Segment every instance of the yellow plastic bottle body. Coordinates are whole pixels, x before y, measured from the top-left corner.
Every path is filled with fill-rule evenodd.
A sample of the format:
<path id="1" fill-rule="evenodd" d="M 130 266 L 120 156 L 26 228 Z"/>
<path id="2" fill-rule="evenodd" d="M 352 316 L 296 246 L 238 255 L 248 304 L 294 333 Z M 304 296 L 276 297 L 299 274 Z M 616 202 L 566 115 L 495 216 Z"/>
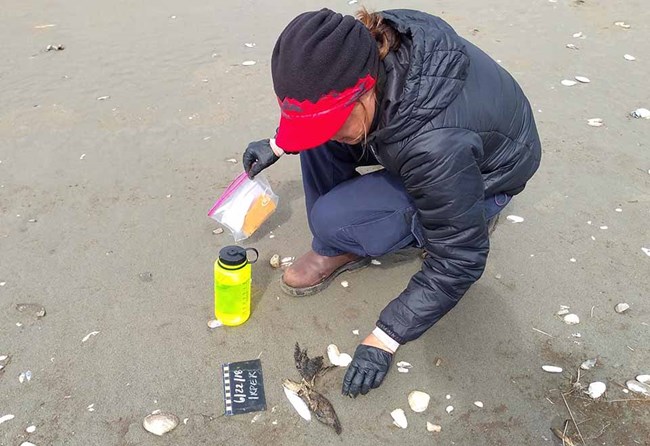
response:
<path id="1" fill-rule="evenodd" d="M 215 291 L 215 317 L 226 326 L 235 326 L 243 324 L 250 316 L 251 266 L 247 261 L 244 267 L 223 265 L 217 260 L 214 265 Z"/>

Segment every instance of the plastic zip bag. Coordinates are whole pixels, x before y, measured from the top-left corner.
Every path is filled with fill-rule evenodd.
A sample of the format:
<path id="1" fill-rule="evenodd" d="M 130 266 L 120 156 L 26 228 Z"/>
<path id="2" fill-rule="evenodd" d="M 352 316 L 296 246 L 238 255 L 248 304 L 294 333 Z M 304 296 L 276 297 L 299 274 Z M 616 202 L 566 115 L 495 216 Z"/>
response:
<path id="1" fill-rule="evenodd" d="M 266 178 L 259 174 L 253 180 L 249 179 L 246 173 L 242 172 L 226 189 L 207 215 L 225 227 L 230 230 L 237 242 L 250 237 L 274 212 L 278 203 L 278 196 L 274 194 Z"/>

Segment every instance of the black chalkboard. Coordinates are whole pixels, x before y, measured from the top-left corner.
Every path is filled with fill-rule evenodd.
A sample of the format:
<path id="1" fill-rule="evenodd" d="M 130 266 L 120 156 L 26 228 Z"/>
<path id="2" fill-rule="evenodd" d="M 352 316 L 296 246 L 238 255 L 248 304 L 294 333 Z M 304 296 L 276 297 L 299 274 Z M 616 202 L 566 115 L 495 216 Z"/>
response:
<path id="1" fill-rule="evenodd" d="M 266 403 L 264 389 L 261 360 L 257 359 L 255 360 L 245 361 L 222 364 L 225 413 L 227 415 L 233 415 L 266 410 Z"/>

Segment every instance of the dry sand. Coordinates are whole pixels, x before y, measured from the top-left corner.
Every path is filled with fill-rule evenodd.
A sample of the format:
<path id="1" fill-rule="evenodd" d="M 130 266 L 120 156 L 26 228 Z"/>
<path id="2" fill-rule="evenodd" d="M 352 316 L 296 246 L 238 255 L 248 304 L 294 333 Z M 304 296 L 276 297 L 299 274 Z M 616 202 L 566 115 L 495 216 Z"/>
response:
<path id="1" fill-rule="evenodd" d="M 205 216 L 210 205 L 241 167 L 225 160 L 240 157 L 248 141 L 268 136 L 276 127 L 278 112 L 271 85 L 269 59 L 276 36 L 297 12 L 327 6 L 346 13 L 356 9 L 345 1 L 79 1 L 4 1 L 0 18 L 0 283 L 0 355 L 11 354 L 11 362 L 0 373 L 0 415 L 15 414 L 15 418 L 0 425 L 0 444 L 13 446 L 27 440 L 37 445 L 356 444 L 557 445 L 549 427 L 561 427 L 568 415 L 557 388 L 566 390 L 584 358 L 599 357 L 599 366 L 581 375 L 582 383 L 603 379 L 608 385 L 607 400 L 624 399 L 620 384 L 640 373 L 650 373 L 648 285 L 650 259 L 640 248 L 650 246 L 650 150 L 650 121 L 630 119 L 630 110 L 650 106 L 648 86 L 650 11 L 645 0 L 527 1 L 369 1 L 372 8 L 409 7 L 438 14 L 497 59 L 519 80 L 533 104 L 544 147 L 543 168 L 506 212 L 525 217 L 523 224 L 502 222 L 495 233 L 487 271 L 456 308 L 422 338 L 401 348 L 395 358 L 413 363 L 410 374 L 391 373 L 381 388 L 353 401 L 340 396 L 341 369 L 329 375 L 324 384 L 345 429 L 340 439 L 323 425 L 301 421 L 284 398 L 280 381 L 295 375 L 291 352 L 295 340 L 317 353 L 333 342 L 351 354 L 359 340 L 351 331 L 369 332 L 383 306 L 398 294 L 419 266 L 417 258 L 395 258 L 347 277 L 347 290 L 336 284 L 320 296 L 298 300 L 280 295 L 279 274 L 266 265 L 272 254 L 297 255 L 310 247 L 297 158 L 288 156 L 267 172 L 282 201 L 278 213 L 248 244 L 259 248 L 263 258 L 255 268 L 254 312 L 249 322 L 240 328 L 208 330 L 206 323 L 212 316 L 212 263 L 229 236 L 211 234 L 216 225 Z M 567 397 L 587 444 L 628 445 L 650 444 L 650 403 L 592 403 L 578 392 Z M 219 372 L 222 362 L 255 358 L 262 353 L 269 409 L 253 424 L 253 414 L 224 418 Z M 142 430 L 142 418 L 157 408 L 189 420 L 161 439 Z M 428 412 L 414 415 L 407 407 L 406 395 L 415 388 L 432 394 Z M 13 309 L 20 302 L 38 302 L 48 310 L 45 317 L 35 322 Z M 553 315 L 563 303 L 582 318 L 578 326 L 567 326 Z M 399 407 L 406 409 L 410 427 L 403 431 L 392 426 L 389 412 Z M 588 76 L 593 82 L 568 88 L 559 83 L 576 75 Z M 542 372 L 543 363 L 565 367 L 564 376 Z M 439 434 L 426 433 L 426 420 L 444 426 Z M 612 308 L 623 300 L 632 308 L 619 316 Z M 17 375 L 29 369 L 33 380 L 20 385 Z M 588 118 L 604 118 L 604 127 L 588 127 Z M 49 44 L 64 44 L 64 51 L 42 52 Z M 141 281 L 142 272 L 152 272 L 152 282 Z M 450 403 L 456 407 L 451 417 L 443 409 Z M 622 58 L 626 52 L 638 58 L 633 63 Z M 255 66 L 240 66 L 244 60 L 257 60 Z M 612 25 L 622 19 L 631 29 Z M 100 333 L 81 342 L 93 330 Z M 33 423 L 35 434 L 24 432 Z"/>

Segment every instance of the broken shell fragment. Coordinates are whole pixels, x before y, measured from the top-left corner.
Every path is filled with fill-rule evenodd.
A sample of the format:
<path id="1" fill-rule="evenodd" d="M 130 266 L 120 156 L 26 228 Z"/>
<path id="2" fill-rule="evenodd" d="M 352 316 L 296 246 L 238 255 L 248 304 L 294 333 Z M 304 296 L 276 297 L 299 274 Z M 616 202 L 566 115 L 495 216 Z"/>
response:
<path id="1" fill-rule="evenodd" d="M 379 260 L 373 259 L 371 260 L 371 264 L 379 266 L 377 265 L 381 265 L 381 262 Z"/>
<path id="2" fill-rule="evenodd" d="M 454 407 L 450 405 L 445 408 L 447 409 L 445 409 L 448 414 L 451 414 L 453 412 L 454 408 Z"/>
<path id="3" fill-rule="evenodd" d="M 356 336 L 360 335 L 359 334 L 359 330 L 357 329 L 353 330 L 352 329 L 352 334 Z"/>
<path id="4" fill-rule="evenodd" d="M 628 24 L 623 21 L 618 21 L 613 23 L 615 24 L 613 25 L 626 29 L 630 29 L 631 27 L 632 26 Z"/>
<path id="5" fill-rule="evenodd" d="M 296 387 L 300 388 L 300 386 L 287 380 L 283 384 L 284 393 L 291 404 L 296 411 L 301 417 L 307 421 L 311 421 L 311 413 L 307 405 L 303 399 L 291 388 Z"/>
<path id="6" fill-rule="evenodd" d="M 482 402 L 480 401 L 476 401 L 475 400 L 474 405 L 480 408 L 483 408 L 484 406 Z"/>
<path id="7" fill-rule="evenodd" d="M 434 423 L 427 422 L 427 431 L 430 432 L 437 432 L 435 433 L 441 432 L 441 428 L 442 429 L 440 425 L 432 424 Z"/>
<path id="8" fill-rule="evenodd" d="M 208 326 L 210 329 L 214 329 L 223 326 L 223 323 L 220 321 L 216 319 L 211 319 L 213 320 L 208 321 Z"/>
<path id="9" fill-rule="evenodd" d="M 514 215 L 508 215 L 507 218 L 507 220 L 513 223 L 520 223 L 524 221 L 524 218 Z"/>
<path id="10" fill-rule="evenodd" d="M 256 44 L 254 43 L 245 43 L 244 45 L 248 48 L 252 48 L 256 46 Z"/>
<path id="11" fill-rule="evenodd" d="M 4 423 L 4 422 L 12 420 L 15 416 L 12 414 L 8 414 L 1 417 L 0 418 L 0 424 Z"/>
<path id="12" fill-rule="evenodd" d="M 35 432 L 36 428 L 36 426 L 32 425 L 31 425 L 27 427 L 26 430 L 27 433 L 31 433 Z"/>
<path id="13" fill-rule="evenodd" d="M 650 110 L 643 108 L 639 108 L 632 112 L 631 111 L 631 116 L 638 119 L 650 119 Z"/>
<path id="14" fill-rule="evenodd" d="M 590 79 L 584 76 L 575 76 L 575 78 L 578 82 L 585 83 L 589 83 L 591 82 Z"/>
<path id="15" fill-rule="evenodd" d="M 625 303 L 620 303 L 615 306 L 615 311 L 620 314 L 625 312 L 626 311 L 630 308 L 629 304 Z"/>
<path id="16" fill-rule="evenodd" d="M 327 348 L 327 352 L 328 358 L 331 364 L 335 366 L 342 367 L 346 367 L 350 364 L 352 360 L 351 356 L 345 353 L 340 353 L 339 348 L 334 344 L 330 344 Z"/>
<path id="17" fill-rule="evenodd" d="M 413 411 L 418 413 L 423 412 L 427 409 L 430 399 L 430 395 L 424 392 L 420 391 L 412 391 L 408 396 L 408 402 L 410 407 Z"/>
<path id="18" fill-rule="evenodd" d="M 633 392 L 638 393 L 640 393 L 647 396 L 650 396 L 650 385 L 645 384 L 640 382 L 636 380 L 628 380 L 626 383 L 627 388 Z"/>
<path id="19" fill-rule="evenodd" d="M 563 319 L 566 324 L 571 325 L 575 325 L 579 323 L 580 322 L 579 317 L 575 314 L 566 314 Z"/>
<path id="20" fill-rule="evenodd" d="M 597 363 L 597 359 L 595 358 L 593 359 L 589 359 L 583 362 L 580 366 L 581 369 L 585 370 L 589 370 L 593 368 L 596 364 Z"/>
<path id="21" fill-rule="evenodd" d="M 571 35 L 575 38 L 581 38 L 585 37 L 583 33 L 582 32 L 578 32 Z"/>
<path id="22" fill-rule="evenodd" d="M 143 423 L 144 429 L 153 434 L 161 436 L 177 427 L 180 421 L 176 415 L 169 413 L 158 413 L 156 414 L 151 414 L 145 417 Z"/>
<path id="23" fill-rule="evenodd" d="M 594 127 L 602 127 L 604 124 L 603 119 L 599 118 L 592 118 L 587 120 L 588 125 Z"/>
<path id="24" fill-rule="evenodd" d="M 569 314 L 569 309 L 565 308 L 561 308 L 555 315 L 562 316 Z"/>
<path id="25" fill-rule="evenodd" d="M 625 60 L 631 61 L 635 61 L 636 59 L 637 58 L 629 54 L 626 54 L 623 56 Z"/>
<path id="26" fill-rule="evenodd" d="M 393 419 L 393 424 L 403 429 L 407 428 L 408 424 L 405 414 L 404 410 L 402 409 L 394 409 L 390 414 Z"/>
<path id="27" fill-rule="evenodd" d="M 278 254 L 274 254 L 271 258 L 269 264 L 270 262 L 271 267 L 276 268 L 274 269 L 280 268 L 280 257 Z"/>
<path id="28" fill-rule="evenodd" d="M 36 445 L 30 442 L 26 441 L 20 444 L 20 446 L 36 446 Z"/>
<path id="29" fill-rule="evenodd" d="M 592 399 L 596 399 L 603 395 L 606 391 L 606 387 L 605 383 L 597 381 L 598 382 L 593 382 L 589 384 L 588 390 L 587 393 Z"/>
<path id="30" fill-rule="evenodd" d="M 579 48 L 574 44 L 570 43 L 566 45 L 566 49 L 567 48 L 575 50 L 579 50 Z"/>
<path id="31" fill-rule="evenodd" d="M 412 368 L 412 365 L 409 363 L 405 361 L 399 361 L 396 365 L 398 366 L 396 367 L 407 368 Z"/>
<path id="32" fill-rule="evenodd" d="M 341 284 L 341 286 L 345 288 L 349 287 L 349 285 L 348 281 L 342 281 Z"/>
<path id="33" fill-rule="evenodd" d="M 94 331 L 87 334 L 87 335 L 82 338 L 82 343 L 86 342 L 92 336 L 94 336 L 100 333 L 99 331 Z"/>
<path id="34" fill-rule="evenodd" d="M 223 228 L 217 228 L 212 231 L 212 232 L 214 235 L 218 235 L 223 233 L 224 232 Z"/>
<path id="35" fill-rule="evenodd" d="M 575 85 L 578 83 L 575 81 L 566 79 L 561 81 L 561 84 L 564 86 L 570 87 Z"/>
<path id="36" fill-rule="evenodd" d="M 545 371 L 551 373 L 560 373 L 564 370 L 561 367 L 549 365 L 543 365 L 542 368 Z"/>
<path id="37" fill-rule="evenodd" d="M 252 66 L 256 64 L 256 61 L 250 60 L 249 60 L 242 62 L 242 65 L 245 66 Z"/>
<path id="38" fill-rule="evenodd" d="M 650 375 L 638 375 L 637 377 L 636 375 L 636 380 L 643 384 L 650 384 Z"/>
<path id="39" fill-rule="evenodd" d="M 398 372 L 401 373 L 409 373 L 409 368 L 402 367 L 398 367 Z"/>

